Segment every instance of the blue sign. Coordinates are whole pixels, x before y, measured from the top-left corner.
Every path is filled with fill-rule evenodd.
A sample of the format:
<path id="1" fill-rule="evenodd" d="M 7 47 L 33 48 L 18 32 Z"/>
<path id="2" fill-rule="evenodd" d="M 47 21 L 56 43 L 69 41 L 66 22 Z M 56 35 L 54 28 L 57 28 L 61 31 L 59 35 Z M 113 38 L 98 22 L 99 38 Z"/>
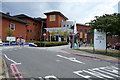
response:
<path id="1" fill-rule="evenodd" d="M 22 36 L 19 37 L 22 38 Z"/>

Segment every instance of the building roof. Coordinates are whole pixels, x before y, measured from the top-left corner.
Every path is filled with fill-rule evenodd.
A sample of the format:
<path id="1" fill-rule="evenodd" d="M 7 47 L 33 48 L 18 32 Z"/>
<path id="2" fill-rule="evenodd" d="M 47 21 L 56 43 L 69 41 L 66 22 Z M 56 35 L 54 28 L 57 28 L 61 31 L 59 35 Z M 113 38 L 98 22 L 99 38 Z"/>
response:
<path id="1" fill-rule="evenodd" d="M 28 16 L 24 14 L 20 14 L 18 15 L 14 15 L 14 17 L 21 18 L 27 18 L 37 21 L 41 21 L 41 19 L 39 18 L 33 18 Z"/>
<path id="2" fill-rule="evenodd" d="M 25 21 L 15 17 L 13 17 L 7 14 L 0 12 L 0 17 L 1 17 L 9 19 L 23 23 L 27 24 L 28 22 Z"/>
<path id="3" fill-rule="evenodd" d="M 76 23 L 76 25 L 80 25 L 90 27 L 89 25 L 78 23 Z"/>
<path id="4" fill-rule="evenodd" d="M 68 18 L 64 16 L 61 12 L 57 11 L 51 11 L 53 12 L 49 12 L 43 13 L 46 15 L 57 14 L 61 15 L 63 17 L 67 20 L 68 20 Z"/>

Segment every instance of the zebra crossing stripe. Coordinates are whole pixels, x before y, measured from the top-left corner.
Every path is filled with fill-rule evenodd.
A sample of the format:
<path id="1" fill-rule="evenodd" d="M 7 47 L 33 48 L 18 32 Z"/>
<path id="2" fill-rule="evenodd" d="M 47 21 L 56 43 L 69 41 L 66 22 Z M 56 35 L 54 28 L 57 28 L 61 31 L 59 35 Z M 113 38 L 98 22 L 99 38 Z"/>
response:
<path id="1" fill-rule="evenodd" d="M 120 77 L 120 76 L 113 74 L 99 69 L 99 68 L 95 68 L 91 70 L 96 70 L 100 72 L 105 73 L 112 76 L 116 77 Z"/>
<path id="2" fill-rule="evenodd" d="M 100 69 L 110 72 L 115 73 L 113 74 L 118 74 L 118 70 L 116 70 L 110 67 L 100 67 Z"/>
<path id="3" fill-rule="evenodd" d="M 79 74 L 84 72 L 83 71 L 74 71 L 76 72 L 72 72 L 84 78 L 88 78 L 87 79 L 91 77 L 92 76 L 86 75 Z"/>
<path id="4" fill-rule="evenodd" d="M 110 66 L 108 67 L 107 65 L 106 67 L 102 67 L 90 69 L 85 70 L 75 71 L 73 73 L 81 77 L 85 78 L 89 79 L 87 78 L 92 78 L 94 76 L 98 78 L 105 78 L 114 79 L 116 77 L 120 77 L 118 74 L 118 71 L 115 69 L 119 69 L 118 68 L 114 66 Z M 113 69 L 113 67 L 114 67 L 114 68 Z"/>

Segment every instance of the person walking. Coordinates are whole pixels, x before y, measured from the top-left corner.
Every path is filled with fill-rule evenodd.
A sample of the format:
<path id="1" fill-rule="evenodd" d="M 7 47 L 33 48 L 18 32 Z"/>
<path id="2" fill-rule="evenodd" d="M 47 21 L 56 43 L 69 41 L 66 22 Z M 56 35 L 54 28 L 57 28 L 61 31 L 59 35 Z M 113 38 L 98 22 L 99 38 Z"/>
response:
<path id="1" fill-rule="evenodd" d="M 24 39 L 22 37 L 21 41 L 21 45 L 24 46 Z"/>
<path id="2" fill-rule="evenodd" d="M 20 44 L 20 40 L 17 36 L 17 45 L 19 45 Z"/>

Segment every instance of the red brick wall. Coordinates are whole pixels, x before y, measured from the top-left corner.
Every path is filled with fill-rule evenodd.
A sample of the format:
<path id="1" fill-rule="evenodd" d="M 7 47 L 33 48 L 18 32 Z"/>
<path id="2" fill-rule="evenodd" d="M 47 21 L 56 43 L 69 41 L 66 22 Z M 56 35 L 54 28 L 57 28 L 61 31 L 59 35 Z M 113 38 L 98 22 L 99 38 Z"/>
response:
<path id="1" fill-rule="evenodd" d="M 66 21 L 66 19 L 61 16 L 57 14 L 55 14 L 56 16 L 54 17 L 56 17 L 55 21 L 50 21 L 50 15 L 47 15 L 47 22 L 46 25 L 47 23 L 47 28 L 60 27 L 61 27 L 61 20 Z"/>
<path id="2" fill-rule="evenodd" d="M 11 23 L 14 24 L 15 24 L 15 30 L 13 35 L 11 36 L 16 37 L 20 37 L 20 35 L 23 35 L 23 38 L 26 39 L 26 25 L 23 23 L 22 23 L 15 21 L 10 20 L 3 18 L 2 19 L 2 40 L 6 40 L 7 35 L 6 34 L 6 29 L 9 28 Z"/>
<path id="3" fill-rule="evenodd" d="M 28 41 L 32 40 L 36 39 L 34 40 L 39 40 L 40 38 L 40 33 L 41 29 L 40 31 L 41 25 L 41 23 L 37 21 L 35 21 L 29 18 L 22 18 L 22 20 L 29 22 L 28 27 L 27 25 L 27 30 L 25 31 L 29 30 L 29 33 L 28 31 L 27 34 L 27 39 Z M 38 26 L 34 26 L 33 23 L 36 23 L 37 25 Z M 30 31 L 31 29 L 32 31 L 31 33 Z M 38 33 L 39 31 L 39 35 Z"/>
<path id="4" fill-rule="evenodd" d="M 82 36 L 84 40 L 85 37 L 85 29 L 86 29 L 88 33 L 90 28 L 91 27 L 80 25 L 77 24 L 77 31 L 79 32 L 79 36 L 80 36 L 80 29 L 82 29 Z M 81 38 L 79 38 L 79 39 L 80 39 Z"/>

